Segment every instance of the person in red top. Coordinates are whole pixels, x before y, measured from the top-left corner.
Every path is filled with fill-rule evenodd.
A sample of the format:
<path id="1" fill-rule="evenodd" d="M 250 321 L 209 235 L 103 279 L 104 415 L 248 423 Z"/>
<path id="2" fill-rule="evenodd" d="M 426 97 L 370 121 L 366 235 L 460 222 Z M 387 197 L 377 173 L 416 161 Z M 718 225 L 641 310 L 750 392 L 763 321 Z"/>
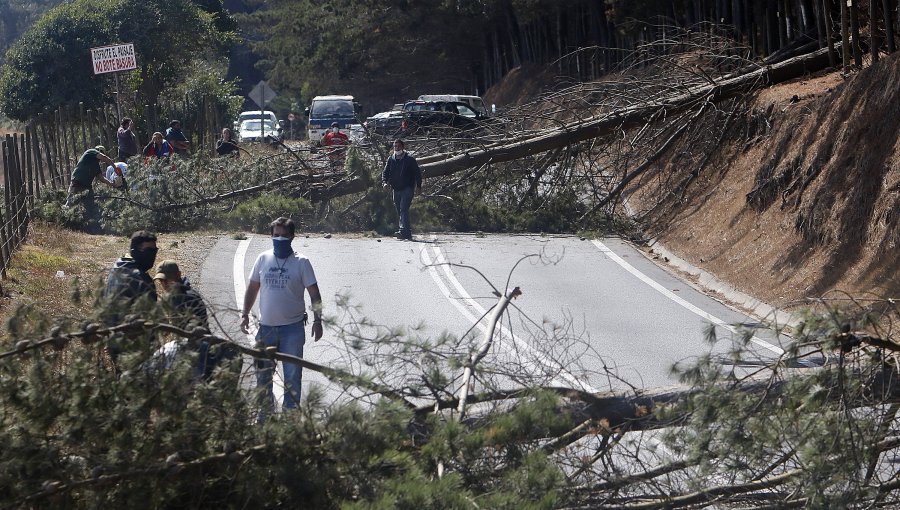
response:
<path id="1" fill-rule="evenodd" d="M 350 144 L 348 136 L 340 131 L 339 125 L 336 121 L 331 124 L 331 130 L 322 138 L 322 145 L 328 148 L 327 152 L 332 163 L 332 166 L 338 166 L 343 164 L 345 153 L 345 146 Z"/>

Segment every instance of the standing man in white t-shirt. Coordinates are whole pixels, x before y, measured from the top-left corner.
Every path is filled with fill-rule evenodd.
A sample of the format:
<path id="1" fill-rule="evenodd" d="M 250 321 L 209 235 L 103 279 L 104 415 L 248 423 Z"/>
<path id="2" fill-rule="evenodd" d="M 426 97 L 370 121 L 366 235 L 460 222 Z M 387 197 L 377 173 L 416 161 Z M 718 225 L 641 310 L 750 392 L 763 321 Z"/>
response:
<path id="1" fill-rule="evenodd" d="M 280 217 L 270 224 L 273 248 L 262 253 L 257 257 L 250 275 L 250 280 L 245 293 L 241 324 L 241 331 L 248 332 L 250 311 L 259 295 L 259 329 L 256 336 L 257 344 L 276 347 L 278 352 L 302 358 L 305 339 L 305 310 L 304 291 L 309 293 L 314 317 L 311 332 L 317 342 L 323 335 L 321 314 L 322 304 L 315 274 L 308 258 L 293 251 L 291 245 L 295 232 L 295 226 L 291 219 Z M 283 408 L 295 408 L 299 400 L 301 387 L 302 367 L 293 363 L 283 363 L 285 384 Z M 270 359 L 256 359 L 257 387 L 265 387 L 267 392 L 266 409 L 274 406 L 274 395 L 272 389 L 272 381 L 275 365 Z M 265 407 L 259 417 L 265 417 Z"/>

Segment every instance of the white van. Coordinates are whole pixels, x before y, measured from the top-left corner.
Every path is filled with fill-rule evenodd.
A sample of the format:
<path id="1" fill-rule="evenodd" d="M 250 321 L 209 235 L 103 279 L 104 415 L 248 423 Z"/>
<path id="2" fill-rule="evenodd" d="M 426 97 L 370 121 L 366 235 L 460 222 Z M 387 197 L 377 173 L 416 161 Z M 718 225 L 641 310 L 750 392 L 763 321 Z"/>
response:
<path id="1" fill-rule="evenodd" d="M 442 94 L 435 95 L 420 95 L 417 99 L 424 101 L 434 101 L 457 102 L 461 102 L 467 105 L 485 117 L 489 116 L 490 112 L 486 108 L 482 99 L 480 96 L 468 95 Z"/>

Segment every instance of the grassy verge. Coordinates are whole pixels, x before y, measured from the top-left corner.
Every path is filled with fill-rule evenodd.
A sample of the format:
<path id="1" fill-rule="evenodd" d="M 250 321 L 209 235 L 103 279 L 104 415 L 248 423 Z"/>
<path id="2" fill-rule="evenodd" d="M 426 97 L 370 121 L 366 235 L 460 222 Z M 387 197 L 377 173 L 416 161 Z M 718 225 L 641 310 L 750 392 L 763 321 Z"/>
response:
<path id="1" fill-rule="evenodd" d="M 46 317 L 64 322 L 86 316 L 93 304 L 92 295 L 102 287 L 109 269 L 117 258 L 127 253 L 130 242 L 127 236 L 93 235 L 66 229 L 50 223 L 34 222 L 30 228 L 27 242 L 15 253 L 2 283 L 2 299 L 0 303 L 0 339 L 6 340 L 8 320 L 19 306 L 28 305 Z M 167 259 L 174 259 L 183 265 L 183 273 L 196 278 L 208 248 L 213 245 L 218 234 L 179 233 L 159 235 L 157 262 Z M 71 299 L 76 293 L 81 299 Z"/>

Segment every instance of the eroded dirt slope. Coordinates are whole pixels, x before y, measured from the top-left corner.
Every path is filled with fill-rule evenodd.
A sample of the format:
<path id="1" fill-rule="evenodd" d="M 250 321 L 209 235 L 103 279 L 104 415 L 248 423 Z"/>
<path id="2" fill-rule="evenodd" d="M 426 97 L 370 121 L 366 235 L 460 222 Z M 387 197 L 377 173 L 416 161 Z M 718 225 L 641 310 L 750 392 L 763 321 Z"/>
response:
<path id="1" fill-rule="evenodd" d="M 805 298 L 843 291 L 855 296 L 874 294 L 883 297 L 900 295 L 900 58 L 896 54 L 846 78 L 837 73 L 827 73 L 767 88 L 754 97 L 751 113 L 734 124 L 684 203 L 669 202 L 664 212 L 646 218 L 656 223 L 658 239 L 667 247 L 739 289 L 778 306 L 788 307 L 805 304 Z M 748 123 L 759 123 L 762 117 L 765 128 L 748 140 Z M 646 190 L 637 189 L 632 197 L 648 199 Z M 657 172 L 671 171 L 663 165 Z"/>

